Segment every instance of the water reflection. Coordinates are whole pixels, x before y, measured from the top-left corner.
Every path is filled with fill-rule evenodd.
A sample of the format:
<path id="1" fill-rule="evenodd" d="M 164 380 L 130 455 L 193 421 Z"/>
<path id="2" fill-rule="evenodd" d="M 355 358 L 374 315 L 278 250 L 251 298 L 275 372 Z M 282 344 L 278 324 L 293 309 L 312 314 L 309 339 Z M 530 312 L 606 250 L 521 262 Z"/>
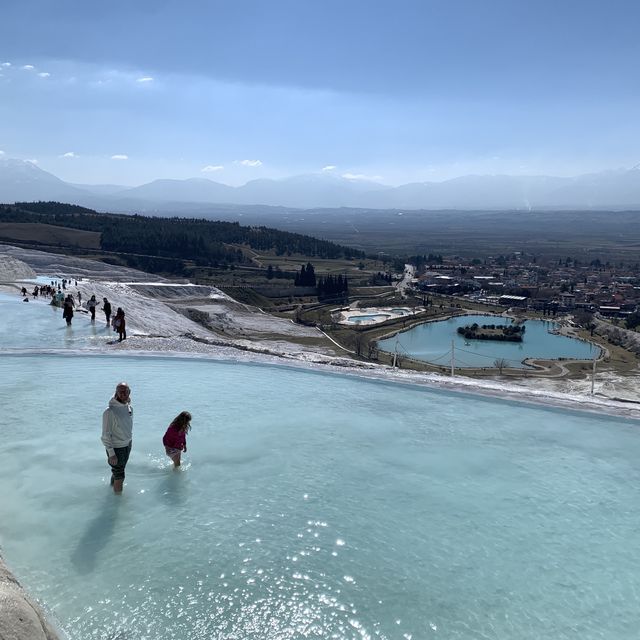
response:
<path id="1" fill-rule="evenodd" d="M 103 498 L 95 503 L 98 509 L 97 514 L 89 523 L 84 533 L 79 540 L 71 558 L 72 563 L 79 573 L 84 575 L 94 572 L 100 552 L 105 548 L 111 538 L 116 526 L 124 496 L 115 496 L 109 488 L 101 487 L 100 491 L 104 492 Z"/>

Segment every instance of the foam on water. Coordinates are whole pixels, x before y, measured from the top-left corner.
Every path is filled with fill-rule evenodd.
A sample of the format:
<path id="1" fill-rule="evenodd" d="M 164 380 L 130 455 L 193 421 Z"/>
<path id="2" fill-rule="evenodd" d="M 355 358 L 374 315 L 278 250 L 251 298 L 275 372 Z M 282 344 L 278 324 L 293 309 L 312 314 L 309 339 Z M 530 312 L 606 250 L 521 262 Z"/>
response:
<path id="1" fill-rule="evenodd" d="M 640 593 L 638 517 L 640 441 L 636 424 L 626 421 L 275 367 L 217 363 L 199 360 L 5 355 L 0 361 L 0 409 L 6 418 L 1 470 L 0 539 L 5 556 L 27 587 L 53 610 L 72 639 L 275 638 L 618 638 L 635 636 Z M 134 445 L 123 497 L 110 493 L 105 455 L 99 440 L 101 412 L 119 379 L 132 384 L 135 415 Z M 175 473 L 162 453 L 161 438 L 169 420 L 183 408 L 195 415 L 185 467 Z"/>

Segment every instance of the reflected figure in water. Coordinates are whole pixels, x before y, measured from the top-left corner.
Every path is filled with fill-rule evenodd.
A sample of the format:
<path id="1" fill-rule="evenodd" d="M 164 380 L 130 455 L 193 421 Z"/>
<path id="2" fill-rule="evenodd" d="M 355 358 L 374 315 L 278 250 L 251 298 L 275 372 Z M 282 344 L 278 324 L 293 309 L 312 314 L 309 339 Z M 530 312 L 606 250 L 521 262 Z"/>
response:
<path id="1" fill-rule="evenodd" d="M 176 472 L 167 473 L 163 479 L 157 485 L 157 493 L 168 506 L 183 509 L 188 500 L 189 494 L 187 487 L 187 477 L 179 470 Z"/>
<path id="2" fill-rule="evenodd" d="M 121 501 L 115 501 L 107 496 L 102 503 L 95 503 L 98 507 L 97 514 L 87 527 L 71 556 L 71 560 L 77 571 L 81 574 L 88 574 L 95 570 L 99 553 L 108 543 L 116 527 Z"/>
<path id="3" fill-rule="evenodd" d="M 101 440 L 105 447 L 108 461 L 112 471 L 111 484 L 116 495 L 122 493 L 125 476 L 125 468 L 129 458 L 132 444 L 133 409 L 130 403 L 130 388 L 126 382 L 120 382 L 117 386 L 114 396 L 110 399 L 108 407 L 103 413 L 102 434 Z"/>

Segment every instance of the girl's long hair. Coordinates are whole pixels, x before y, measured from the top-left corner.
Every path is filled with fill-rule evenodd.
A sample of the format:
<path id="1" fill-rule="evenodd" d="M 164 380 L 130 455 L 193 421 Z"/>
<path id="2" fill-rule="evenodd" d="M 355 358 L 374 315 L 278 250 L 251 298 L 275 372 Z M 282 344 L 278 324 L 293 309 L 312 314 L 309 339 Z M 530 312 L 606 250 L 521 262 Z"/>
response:
<path id="1" fill-rule="evenodd" d="M 172 422 L 170 426 L 178 429 L 185 432 L 185 433 L 189 431 L 191 427 L 190 423 L 192 418 L 191 414 L 187 411 L 183 411 L 175 417 Z"/>

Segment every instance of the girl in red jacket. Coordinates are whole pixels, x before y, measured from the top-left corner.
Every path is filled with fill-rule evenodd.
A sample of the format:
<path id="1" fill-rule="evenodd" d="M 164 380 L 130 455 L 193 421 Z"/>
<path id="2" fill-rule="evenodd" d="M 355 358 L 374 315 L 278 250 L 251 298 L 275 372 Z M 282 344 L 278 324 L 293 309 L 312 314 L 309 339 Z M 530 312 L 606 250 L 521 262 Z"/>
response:
<path id="1" fill-rule="evenodd" d="M 181 465 L 181 452 L 187 452 L 186 438 L 186 434 L 191 428 L 190 424 L 192 417 L 190 413 L 186 411 L 182 411 L 170 424 L 163 438 L 163 442 L 167 456 L 173 461 L 175 469 Z"/>

